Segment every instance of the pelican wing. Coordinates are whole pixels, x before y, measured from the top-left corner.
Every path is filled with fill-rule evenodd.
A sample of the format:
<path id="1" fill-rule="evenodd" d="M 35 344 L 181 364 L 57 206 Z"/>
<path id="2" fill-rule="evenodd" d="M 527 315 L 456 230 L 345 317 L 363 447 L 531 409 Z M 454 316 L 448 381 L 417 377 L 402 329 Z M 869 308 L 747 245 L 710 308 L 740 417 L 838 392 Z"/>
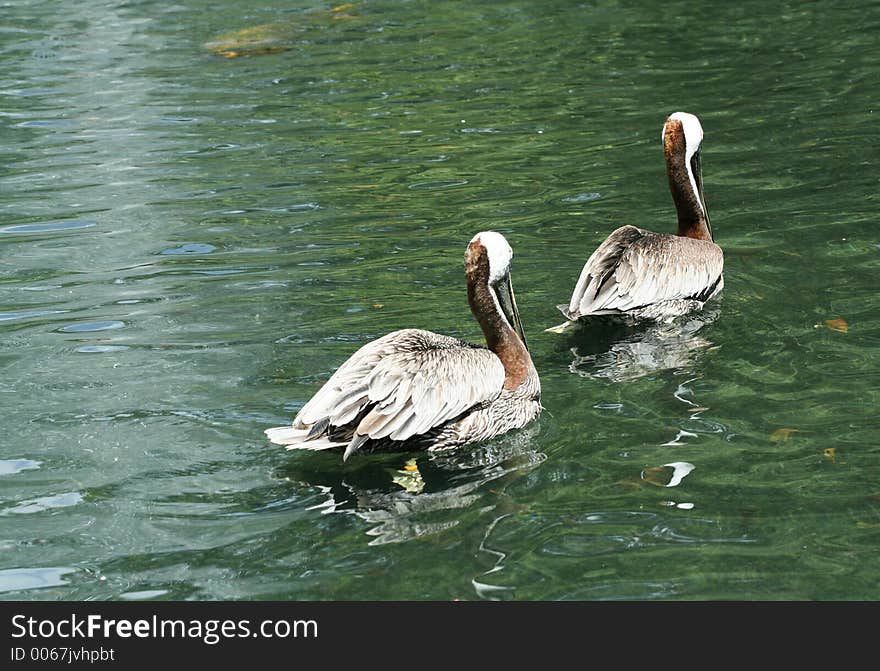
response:
<path id="1" fill-rule="evenodd" d="M 297 415 L 292 426 L 302 442 L 324 438 L 322 447 L 343 444 L 348 440 L 348 431 L 344 442 L 327 443 L 326 437 L 338 429 L 349 426 L 354 430 L 345 455 L 354 451 L 368 439 L 387 439 L 401 441 L 423 434 L 456 418 L 474 406 L 491 401 L 501 393 L 505 379 L 504 367 L 496 355 L 487 349 L 454 338 L 416 329 L 407 329 L 390 333 L 363 346 L 342 365 Z"/>
<path id="2" fill-rule="evenodd" d="M 672 235 L 654 233 L 632 226 L 625 226 L 616 230 L 598 247 L 585 264 L 568 306 L 559 306 L 570 319 L 589 314 L 607 314 L 624 313 L 633 309 L 672 300 L 687 299 L 706 300 L 718 288 L 723 266 L 723 254 L 721 248 L 711 242 Z"/>

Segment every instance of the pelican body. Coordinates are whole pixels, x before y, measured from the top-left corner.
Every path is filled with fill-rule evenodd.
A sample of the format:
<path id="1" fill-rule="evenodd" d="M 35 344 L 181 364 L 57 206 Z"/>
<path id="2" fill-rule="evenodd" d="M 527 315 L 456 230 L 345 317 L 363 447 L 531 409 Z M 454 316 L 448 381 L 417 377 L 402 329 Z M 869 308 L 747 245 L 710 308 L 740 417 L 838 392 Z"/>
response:
<path id="1" fill-rule="evenodd" d="M 344 447 L 344 461 L 357 451 L 440 450 L 487 439 L 521 427 L 535 419 L 541 411 L 539 378 L 528 350 L 509 276 L 513 250 L 501 234 L 488 231 L 476 234 L 464 253 L 469 305 L 484 334 L 487 347 L 422 329 L 400 329 L 367 343 L 342 364 L 317 393 L 300 409 L 291 426 L 266 429 L 268 439 L 289 449 L 319 450 Z"/>
<path id="2" fill-rule="evenodd" d="M 678 111 L 667 118 L 663 127 L 662 136 L 669 186 L 678 216 L 677 234 L 657 233 L 628 224 L 613 231 L 591 255 L 584 266 L 569 303 L 557 306 L 570 321 L 595 315 L 619 315 L 630 321 L 648 320 L 667 321 L 701 307 L 723 289 L 723 251 L 714 241 L 703 192 L 701 166 L 702 126 L 695 115 Z"/>

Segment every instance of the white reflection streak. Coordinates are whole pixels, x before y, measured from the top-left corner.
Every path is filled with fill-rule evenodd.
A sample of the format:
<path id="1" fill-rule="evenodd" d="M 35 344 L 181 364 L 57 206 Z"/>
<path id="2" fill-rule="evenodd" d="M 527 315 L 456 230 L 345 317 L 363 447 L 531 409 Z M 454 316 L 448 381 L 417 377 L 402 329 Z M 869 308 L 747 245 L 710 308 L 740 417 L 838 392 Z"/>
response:
<path id="1" fill-rule="evenodd" d="M 700 379 L 699 376 L 680 383 L 677 389 L 673 394 L 675 398 L 682 402 L 695 408 L 695 415 L 707 409 L 690 400 L 683 397 L 683 394 L 687 394 L 693 397 L 693 391 L 690 387 L 686 386 Z"/>
<path id="2" fill-rule="evenodd" d="M 667 487 L 675 487 L 696 467 L 692 464 L 687 462 L 671 462 L 673 463 L 664 464 L 664 466 L 673 468 L 673 474 L 670 482 L 665 485 Z"/>
<path id="3" fill-rule="evenodd" d="M 665 443 L 661 444 L 661 446 L 678 446 L 685 445 L 688 444 L 684 442 L 680 442 L 680 439 L 687 437 L 697 437 L 698 434 L 681 429 L 680 429 L 676 437 L 671 440 Z"/>
<path id="4" fill-rule="evenodd" d="M 331 487 L 320 485 L 317 486 L 321 494 L 329 495 L 325 501 L 307 507 L 304 509 L 312 511 L 312 510 L 319 511 L 323 514 L 329 514 L 337 512 L 338 507 L 347 502 L 347 499 L 340 502 L 336 501 L 333 495 Z"/>
<path id="5" fill-rule="evenodd" d="M 680 484 L 683 479 L 696 468 L 693 464 L 686 462 L 670 462 L 662 466 L 673 468 L 673 473 L 670 480 L 664 487 L 674 487 Z M 661 502 L 661 505 L 673 507 L 684 510 L 690 510 L 694 508 L 694 503 L 690 502 L 677 502 L 669 500 Z"/>
<path id="6" fill-rule="evenodd" d="M 496 557 L 496 561 L 493 567 L 481 574 L 481 576 L 485 576 L 504 569 L 503 563 L 506 558 L 506 553 L 486 547 L 486 542 L 496 526 L 503 519 L 511 515 L 511 513 L 507 513 L 496 518 L 489 524 L 477 550 L 487 553 Z M 516 588 L 504 586 L 493 585 L 472 579 L 472 584 L 476 592 L 479 597 L 491 600 L 497 600 L 491 595 L 501 592 L 512 592 Z"/>
<path id="7" fill-rule="evenodd" d="M 693 389 L 688 385 L 700 379 L 701 376 L 697 376 L 684 381 L 679 384 L 676 390 L 673 394 L 674 398 L 689 406 L 690 420 L 699 418 L 700 413 L 708 409 L 692 400 L 685 398 L 685 395 L 692 397 L 694 396 Z M 671 441 L 661 444 L 661 446 L 679 446 L 687 444 L 686 442 L 681 442 L 681 438 L 695 438 L 699 435 L 679 428 L 678 434 Z"/>

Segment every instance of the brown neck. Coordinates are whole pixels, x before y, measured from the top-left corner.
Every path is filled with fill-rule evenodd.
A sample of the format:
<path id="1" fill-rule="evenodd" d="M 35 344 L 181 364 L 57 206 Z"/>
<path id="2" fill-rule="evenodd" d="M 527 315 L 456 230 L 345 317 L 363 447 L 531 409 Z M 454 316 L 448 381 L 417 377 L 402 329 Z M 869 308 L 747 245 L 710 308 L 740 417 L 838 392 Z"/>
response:
<path id="1" fill-rule="evenodd" d="M 488 348 L 498 356 L 504 367 L 506 374 L 504 388 L 510 390 L 515 389 L 526 380 L 533 365 L 527 348 L 499 310 L 488 283 L 489 275 L 488 258 L 482 246 L 472 243 L 468 248 L 465 261 L 466 273 L 468 284 L 468 298 L 471 310 L 482 329 Z"/>
<path id="2" fill-rule="evenodd" d="M 664 148 L 669 186 L 677 212 L 678 222 L 677 236 L 713 241 L 707 216 L 701 204 L 689 175 L 686 159 L 686 140 L 681 122 L 676 120 L 668 123 L 664 135 Z"/>

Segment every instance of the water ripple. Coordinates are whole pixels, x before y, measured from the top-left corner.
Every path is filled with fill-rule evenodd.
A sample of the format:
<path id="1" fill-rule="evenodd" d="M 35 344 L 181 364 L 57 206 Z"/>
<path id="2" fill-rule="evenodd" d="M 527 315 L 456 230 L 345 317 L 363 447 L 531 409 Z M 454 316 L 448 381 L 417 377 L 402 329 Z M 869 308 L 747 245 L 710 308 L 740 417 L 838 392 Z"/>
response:
<path id="1" fill-rule="evenodd" d="M 166 249 L 159 253 L 163 255 L 180 255 L 203 254 L 208 254 L 216 250 L 215 246 L 209 244 L 199 243 L 188 243 L 178 247 Z"/>
<path id="2" fill-rule="evenodd" d="M 68 312 L 68 310 L 27 310 L 27 311 L 4 313 L 0 313 L 0 322 L 5 321 L 10 321 L 54 314 L 62 314 Z"/>
<path id="3" fill-rule="evenodd" d="M 25 470 L 38 469 L 42 462 L 29 459 L 12 459 L 10 460 L 0 460 L 0 475 L 8 475 L 17 473 Z"/>
<path id="4" fill-rule="evenodd" d="M 76 348 L 75 352 L 84 353 L 107 353 L 123 351 L 130 349 L 128 346 L 116 345 L 89 345 Z"/>
<path id="5" fill-rule="evenodd" d="M 58 329 L 59 332 L 71 333 L 94 332 L 119 329 L 125 327 L 125 322 L 116 320 L 110 320 L 106 321 L 90 322 L 85 323 L 70 325 Z"/>
<path id="6" fill-rule="evenodd" d="M 427 190 L 431 191 L 448 189 L 466 185 L 469 183 L 468 180 L 461 179 L 463 180 L 432 180 L 413 183 L 408 186 L 409 189 L 418 190 Z"/>
<path id="7" fill-rule="evenodd" d="M 50 510 L 75 506 L 84 500 L 83 495 L 79 492 L 68 492 L 62 494 L 44 497 L 23 501 L 12 507 L 0 510 L 0 516 L 12 514 L 28 514 L 44 512 Z"/>
<path id="8" fill-rule="evenodd" d="M 0 227 L 0 234 L 42 233 L 47 232 L 63 232 L 93 227 L 98 224 L 92 221 L 76 220 L 63 220 L 36 224 L 24 224 L 12 225 Z"/>
<path id="9" fill-rule="evenodd" d="M 69 582 L 63 577 L 77 570 L 70 567 L 44 567 L 42 568 L 16 568 L 0 570 L 0 592 L 12 592 L 64 585 Z"/>

